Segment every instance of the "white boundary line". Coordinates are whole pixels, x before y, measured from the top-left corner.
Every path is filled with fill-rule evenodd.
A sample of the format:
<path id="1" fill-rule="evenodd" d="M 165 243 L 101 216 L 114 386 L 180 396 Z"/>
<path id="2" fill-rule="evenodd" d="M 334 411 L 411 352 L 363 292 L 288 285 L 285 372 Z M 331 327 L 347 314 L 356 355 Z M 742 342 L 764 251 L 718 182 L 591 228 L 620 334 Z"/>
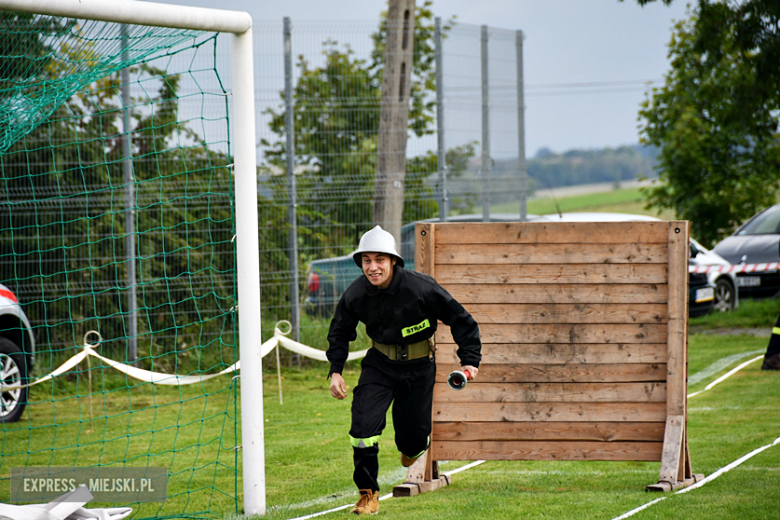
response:
<path id="1" fill-rule="evenodd" d="M 713 387 L 737 372 L 743 368 L 754 362 L 764 358 L 764 354 L 741 364 L 730 371 L 709 384 L 702 390 L 688 395 L 687 398 L 690 398 L 703 392 L 709 390 Z"/>
<path id="2" fill-rule="evenodd" d="M 764 446 L 753 451 L 722 468 L 708 476 L 704 479 L 688 487 L 682 489 L 675 492 L 675 494 L 679 494 L 687 492 L 700 487 L 716 478 L 722 474 L 738 466 L 747 460 L 780 442 L 780 436 L 770 444 Z M 687 399 L 710 389 L 750 364 L 765 357 L 762 355 L 741 364 L 709 384 L 702 390 L 688 395 Z M 623 520 L 669 497 L 663 496 L 615 518 L 612 520 Z"/>
<path id="3" fill-rule="evenodd" d="M 330 513 L 346 509 L 353 506 L 353 504 L 348 504 L 346 505 L 340 506 L 329 510 L 316 513 L 291 519 L 289 520 L 305 520 Z M 450 471 L 442 473 L 449 476 L 450 475 L 465 471 L 481 464 L 485 462 L 485 460 L 479 460 Z M 392 492 L 379 498 L 380 501 L 392 498 Z"/>
<path id="4" fill-rule="evenodd" d="M 780 443 L 780 436 L 771 443 L 756 449 L 715 472 L 696 484 L 690 486 L 682 489 L 675 492 L 675 495 L 684 493 L 700 487 L 709 482 L 715 479 L 721 475 L 740 465 L 754 456 L 779 443 Z M 663 496 L 613 519 L 614 520 L 623 520 L 630 517 L 639 512 L 669 497 Z"/>

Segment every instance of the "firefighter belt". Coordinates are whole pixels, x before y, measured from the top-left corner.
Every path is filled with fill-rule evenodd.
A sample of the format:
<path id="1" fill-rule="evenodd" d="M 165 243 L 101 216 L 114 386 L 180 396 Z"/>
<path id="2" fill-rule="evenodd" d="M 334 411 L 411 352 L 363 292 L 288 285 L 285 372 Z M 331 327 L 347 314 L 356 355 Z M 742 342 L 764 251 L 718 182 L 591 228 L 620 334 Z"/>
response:
<path id="1" fill-rule="evenodd" d="M 396 361 L 406 361 L 433 356 L 433 343 L 432 339 L 409 344 L 398 344 L 390 345 L 382 344 L 372 340 L 372 346 L 391 360 Z"/>

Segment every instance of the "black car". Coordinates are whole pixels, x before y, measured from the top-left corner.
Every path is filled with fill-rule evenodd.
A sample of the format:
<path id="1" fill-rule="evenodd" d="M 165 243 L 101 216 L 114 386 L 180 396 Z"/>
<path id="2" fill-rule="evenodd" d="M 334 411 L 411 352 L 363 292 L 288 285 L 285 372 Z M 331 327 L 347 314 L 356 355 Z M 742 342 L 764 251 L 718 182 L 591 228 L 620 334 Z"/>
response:
<path id="1" fill-rule="evenodd" d="M 737 229 L 734 234 L 718 243 L 713 250 L 732 264 L 756 264 L 780 262 L 780 203 L 762 211 L 752 217 Z M 740 297 L 763 298 L 776 296 L 780 291 L 780 272 L 775 269 L 758 272 L 746 272 L 737 274 L 737 280 Z"/>

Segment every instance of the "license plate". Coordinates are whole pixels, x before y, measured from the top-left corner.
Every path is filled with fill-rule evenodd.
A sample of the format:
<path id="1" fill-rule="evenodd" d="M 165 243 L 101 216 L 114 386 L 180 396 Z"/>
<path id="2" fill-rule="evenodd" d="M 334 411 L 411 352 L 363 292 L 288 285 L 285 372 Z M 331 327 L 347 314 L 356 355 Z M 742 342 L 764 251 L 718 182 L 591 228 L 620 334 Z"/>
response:
<path id="1" fill-rule="evenodd" d="M 741 276 L 737 278 L 737 285 L 740 287 L 757 287 L 761 286 L 761 276 Z"/>
<path id="2" fill-rule="evenodd" d="M 702 289 L 697 289 L 695 295 L 696 299 L 694 300 L 698 303 L 714 300 L 714 288 L 704 288 Z"/>

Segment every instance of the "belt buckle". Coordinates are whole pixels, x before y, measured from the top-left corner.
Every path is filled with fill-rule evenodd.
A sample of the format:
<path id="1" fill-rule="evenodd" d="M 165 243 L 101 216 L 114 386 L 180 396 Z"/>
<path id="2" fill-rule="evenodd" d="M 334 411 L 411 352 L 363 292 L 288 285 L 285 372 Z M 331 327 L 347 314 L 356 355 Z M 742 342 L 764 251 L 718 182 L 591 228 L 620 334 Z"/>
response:
<path id="1" fill-rule="evenodd" d="M 408 360 L 408 345 L 404 344 L 397 344 L 396 347 L 396 359 L 404 361 Z"/>

